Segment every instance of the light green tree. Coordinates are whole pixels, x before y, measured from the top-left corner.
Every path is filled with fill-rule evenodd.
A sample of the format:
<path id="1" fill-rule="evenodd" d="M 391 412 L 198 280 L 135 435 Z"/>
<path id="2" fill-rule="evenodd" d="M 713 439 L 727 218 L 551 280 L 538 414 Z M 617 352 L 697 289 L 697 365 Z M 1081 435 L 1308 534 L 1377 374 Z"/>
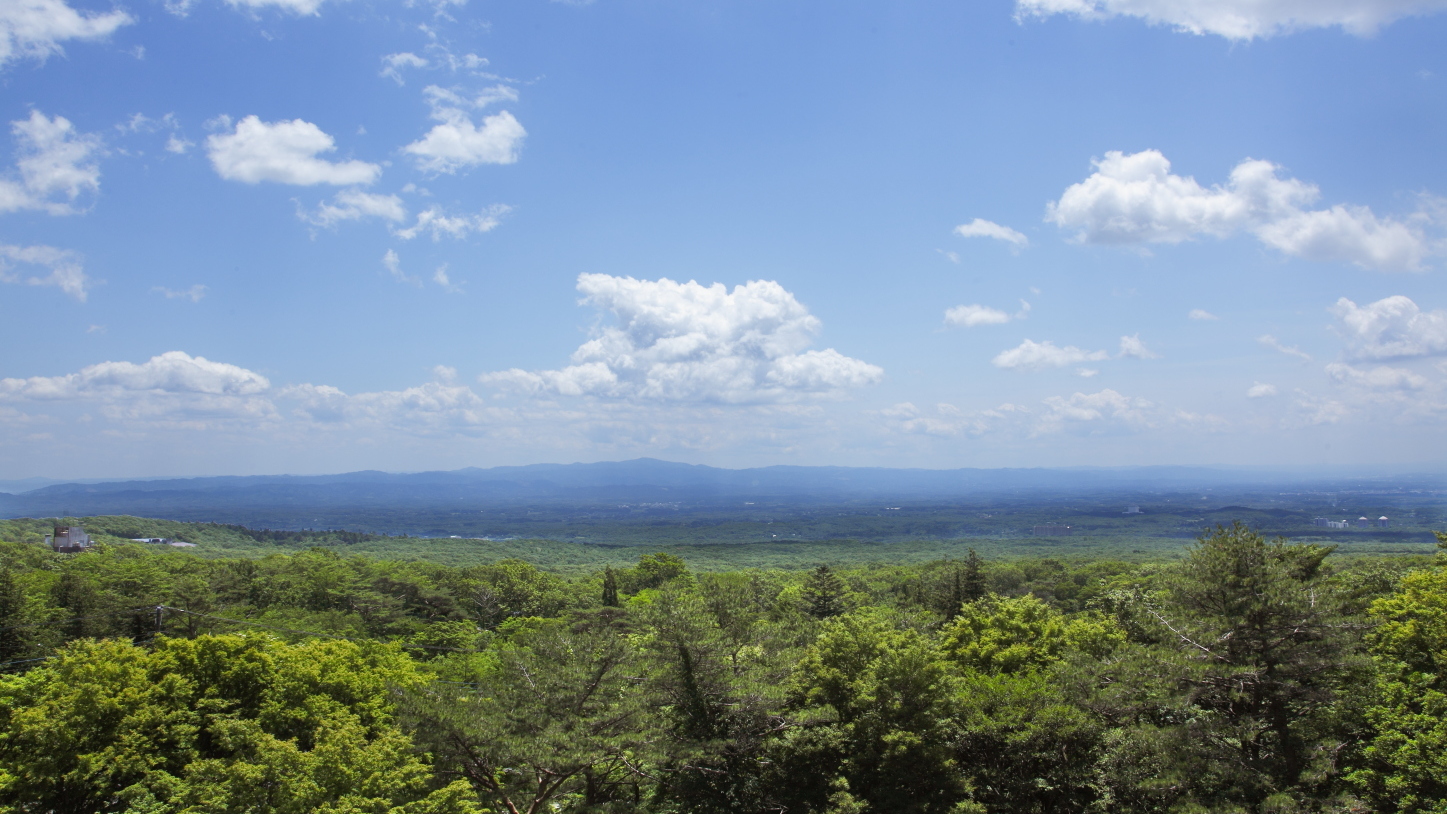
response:
<path id="1" fill-rule="evenodd" d="M 1111 618 L 1092 613 L 1068 617 L 1032 595 L 1009 598 L 990 595 L 962 607 L 959 616 L 941 631 L 941 647 L 948 657 L 963 667 L 987 673 L 1014 673 L 1042 668 L 1058 661 L 1071 651 L 1103 656 L 1126 639 L 1124 632 Z"/>
<path id="2" fill-rule="evenodd" d="M 1352 775 L 1352 782 L 1369 798 L 1380 812 L 1447 813 L 1447 562 L 1406 576 L 1397 592 L 1374 603 L 1370 611 L 1378 625 L 1369 637 L 1376 674 L 1376 699 L 1366 712 L 1377 733 L 1364 752 L 1364 766 Z M 1439 543 L 1447 559 L 1447 535 L 1438 532 Z"/>
<path id="3" fill-rule="evenodd" d="M 415 685 L 423 679 L 398 650 L 333 641 L 291 645 L 270 638 L 232 635 L 161 641 L 150 651 L 123 642 L 82 640 L 69 645 L 53 661 L 24 675 L 0 680 L 0 811 L 93 814 L 100 812 L 272 812 L 282 814 L 403 811 L 409 814 L 473 814 L 478 809 L 465 784 L 435 789 L 430 770 L 394 722 L 389 687 Z"/>

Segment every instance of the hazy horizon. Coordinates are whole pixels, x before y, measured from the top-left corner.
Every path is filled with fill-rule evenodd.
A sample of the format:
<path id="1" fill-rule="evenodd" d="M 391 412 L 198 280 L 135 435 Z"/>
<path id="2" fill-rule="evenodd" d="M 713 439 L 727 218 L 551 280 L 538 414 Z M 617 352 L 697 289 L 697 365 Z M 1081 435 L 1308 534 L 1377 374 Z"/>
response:
<path id="1" fill-rule="evenodd" d="M 726 472 L 734 472 L 781 467 L 795 467 L 806 470 L 847 469 L 934 473 L 965 472 L 1125 472 L 1160 470 L 1247 475 L 1260 474 L 1263 483 L 1302 484 L 1325 480 L 1375 479 L 1380 480 L 1447 477 L 1447 467 L 1374 466 L 1334 466 L 1153 464 L 1113 466 L 1001 467 L 854 467 L 829 465 L 769 464 L 756 467 L 722 467 L 647 457 L 625 460 L 570 461 L 541 461 L 528 464 L 508 464 L 489 467 L 466 466 L 453 469 L 387 470 L 376 469 L 308 472 L 217 472 L 181 475 L 166 474 L 142 476 L 129 475 L 64 477 L 37 475 L 20 478 L 0 479 L 0 493 L 14 494 L 50 485 L 235 478 L 322 478 L 375 473 L 380 475 L 402 477 L 412 475 L 457 473 L 472 470 L 488 471 L 504 469 L 587 467 L 592 465 L 631 464 L 646 462 L 668 465 L 701 466 Z"/>

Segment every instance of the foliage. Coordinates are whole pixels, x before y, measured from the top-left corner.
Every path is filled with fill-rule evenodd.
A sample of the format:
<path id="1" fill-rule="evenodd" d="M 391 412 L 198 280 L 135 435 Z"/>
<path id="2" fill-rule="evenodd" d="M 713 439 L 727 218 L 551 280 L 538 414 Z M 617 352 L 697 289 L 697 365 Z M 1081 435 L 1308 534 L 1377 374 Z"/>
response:
<path id="1" fill-rule="evenodd" d="M 707 570 L 667 549 L 562 574 L 521 557 L 458 566 L 344 555 L 367 541 L 252 557 L 205 557 L 109 539 L 85 554 L 54 554 L 34 540 L 0 544 L 0 656 L 0 769 L 0 812 L 517 812 L 569 814 L 864 814 L 1292 812 L 1442 812 L 1447 702 L 1447 568 L 1419 560 L 1335 556 L 1329 547 L 1284 542 L 1235 524 L 1206 533 L 1179 561 L 954 558 L 785 569 Z"/>
<path id="2" fill-rule="evenodd" d="M 1351 778 L 1381 812 L 1447 812 L 1447 562 L 1435 568 L 1406 576 L 1398 592 L 1375 602 L 1370 611 L 1379 624 L 1369 637 L 1377 670 L 1377 697 L 1367 714 L 1377 733 L 1365 750 L 1363 767 Z M 1447 535 L 1438 535 L 1447 550 Z"/>
<path id="3" fill-rule="evenodd" d="M 1088 612 L 1069 618 L 1033 595 L 1027 595 L 1006 599 L 995 594 L 963 607 L 957 618 L 942 630 L 941 644 L 948 656 L 964 667 L 988 673 L 1018 673 L 1045 667 L 1058 661 L 1072 650 L 1103 658 L 1125 638 L 1124 632 L 1108 617 Z"/>
<path id="4" fill-rule="evenodd" d="M 268 638 L 229 635 L 160 641 L 149 651 L 125 642 L 81 640 L 65 648 L 52 663 L 0 684 L 0 804 L 10 811 L 97 812 L 131 810 L 176 812 L 196 810 L 293 812 L 386 810 L 405 805 L 408 812 L 475 812 L 457 787 L 435 789 L 428 766 L 413 752 L 409 738 L 394 723 L 388 688 L 420 685 L 423 679 L 399 651 L 340 642 L 312 642 L 293 646 Z"/>

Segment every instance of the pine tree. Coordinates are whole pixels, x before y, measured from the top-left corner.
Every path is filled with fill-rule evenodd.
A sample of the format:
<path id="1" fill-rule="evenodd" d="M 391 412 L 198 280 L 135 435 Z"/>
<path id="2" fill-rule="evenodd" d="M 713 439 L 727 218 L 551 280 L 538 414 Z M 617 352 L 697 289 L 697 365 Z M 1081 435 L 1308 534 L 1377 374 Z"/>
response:
<path id="1" fill-rule="evenodd" d="M 984 598 L 987 592 L 980 559 L 974 549 L 970 547 L 963 571 L 960 575 L 962 602 L 972 602 Z"/>
<path id="2" fill-rule="evenodd" d="M 616 575 L 609 566 L 605 571 L 603 579 L 602 598 L 602 605 L 609 607 L 619 607 L 620 605 Z"/>
<path id="3" fill-rule="evenodd" d="M 947 622 L 959 617 L 965 604 L 974 602 L 984 597 L 987 593 L 981 567 L 981 560 L 972 548 L 963 566 L 954 565 L 944 585 L 936 595 L 937 608 Z"/>
<path id="4" fill-rule="evenodd" d="M 24 625 L 25 598 L 9 567 L 0 567 L 0 661 L 18 658 L 24 654 L 27 648 L 27 640 Z"/>
<path id="5" fill-rule="evenodd" d="M 809 575 L 803 590 L 807 613 L 818 619 L 825 619 L 842 614 L 845 610 L 843 600 L 844 586 L 841 580 L 825 565 L 821 565 Z"/>

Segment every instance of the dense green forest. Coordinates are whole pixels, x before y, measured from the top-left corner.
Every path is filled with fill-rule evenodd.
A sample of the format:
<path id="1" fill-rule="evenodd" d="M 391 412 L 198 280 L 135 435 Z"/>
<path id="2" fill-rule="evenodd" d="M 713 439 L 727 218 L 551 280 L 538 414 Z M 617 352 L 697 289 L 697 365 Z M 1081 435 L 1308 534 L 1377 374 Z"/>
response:
<path id="1" fill-rule="evenodd" d="M 297 552 L 245 557 L 205 556 L 119 541 L 127 528 L 112 528 L 85 554 L 55 555 L 22 523 L 1 527 L 0 614 L 0 812 L 299 812 L 354 813 L 550 812 L 900 814 L 915 812 L 1447 812 L 1447 556 L 1342 556 L 1326 546 L 1267 539 L 1244 525 L 1216 528 L 1172 560 L 962 556 L 919 563 L 706 572 L 674 553 L 627 551 L 628 565 L 546 570 L 520 558 L 468 565 L 347 555 L 365 536 Z M 213 527 L 215 537 L 285 544 L 239 527 Z"/>
<path id="2" fill-rule="evenodd" d="M 1192 535 L 1184 531 L 1168 536 L 1128 532 L 1141 517 L 1100 518 L 1098 523 L 1115 522 L 1121 527 L 1063 537 L 930 537 L 887 540 L 853 537 L 742 542 L 713 536 L 711 530 L 688 527 L 681 533 L 657 533 L 660 543 L 588 543 L 556 538 L 478 538 L 389 535 L 331 529 L 276 530 L 235 525 L 128 516 L 0 519 L 0 540 L 41 543 L 54 525 L 82 524 L 95 540 L 119 545 L 141 537 L 171 538 L 195 544 L 188 552 L 205 557 L 262 557 L 277 553 L 299 553 L 319 546 L 342 553 L 391 560 L 424 561 L 460 567 L 520 558 L 550 572 L 577 577 L 635 563 L 641 549 L 683 557 L 694 572 L 730 571 L 752 568 L 799 570 L 825 563 L 845 567 L 875 564 L 922 564 L 937 560 L 963 558 L 971 549 L 988 558 L 1052 557 L 1071 560 L 1104 559 L 1142 562 L 1178 559 L 1193 536 L 1216 526 L 1242 521 L 1261 534 L 1272 535 L 1269 512 L 1237 508 L 1209 513 L 1221 522 L 1209 525 L 1197 516 Z M 1436 542 L 1430 530 L 1352 529 L 1333 534 L 1291 534 L 1292 540 L 1336 546 L 1338 557 L 1384 554 L 1432 554 Z M 610 530 L 609 537 L 625 534 L 626 526 Z M 1051 517 L 1041 509 L 1032 516 Z"/>

